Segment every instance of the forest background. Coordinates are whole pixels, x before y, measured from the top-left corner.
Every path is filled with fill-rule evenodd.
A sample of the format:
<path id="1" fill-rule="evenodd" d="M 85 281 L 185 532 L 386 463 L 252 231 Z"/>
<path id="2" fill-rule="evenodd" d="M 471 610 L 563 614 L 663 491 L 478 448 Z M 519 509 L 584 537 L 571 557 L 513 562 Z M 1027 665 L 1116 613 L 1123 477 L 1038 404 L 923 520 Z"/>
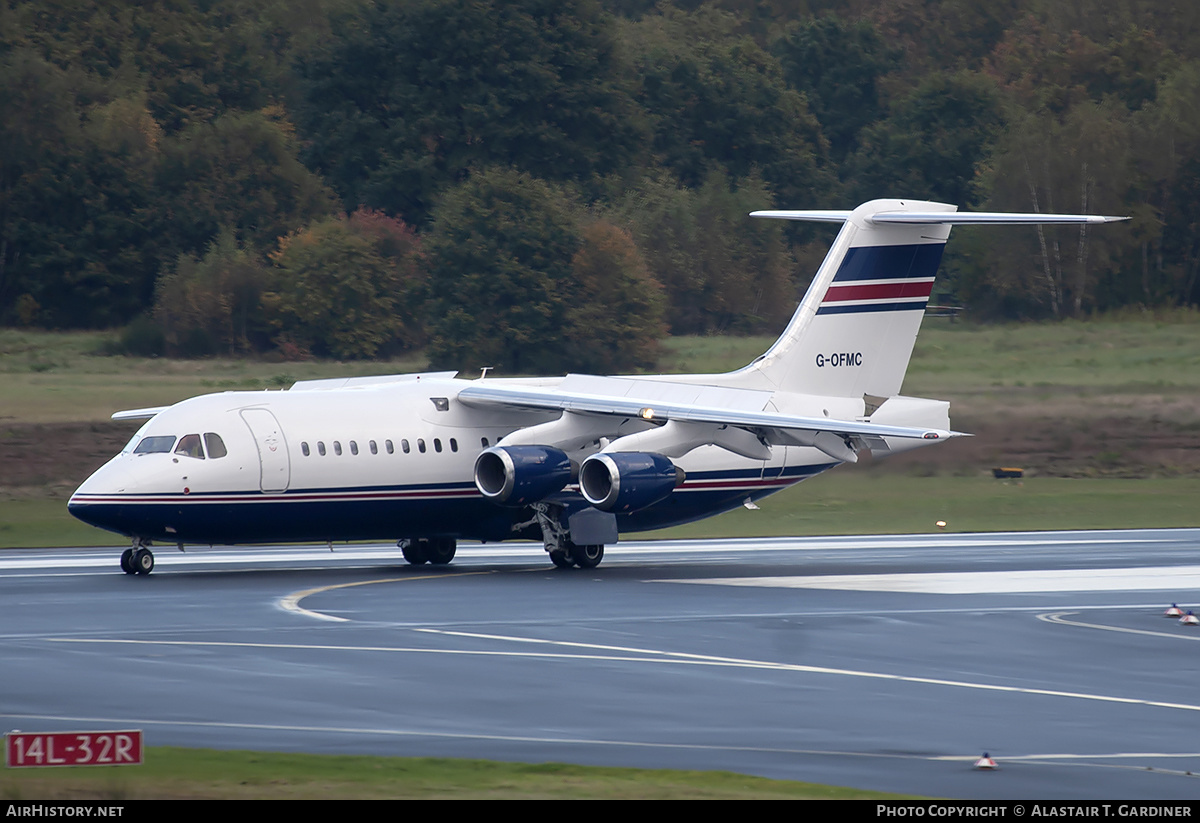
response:
<path id="1" fill-rule="evenodd" d="M 663 334 L 775 333 L 782 327 L 832 236 L 828 231 L 746 219 L 760 208 L 847 208 L 876 197 L 928 198 L 976 209 L 1130 214 L 1130 222 L 1103 228 L 959 229 L 932 300 L 985 320 L 1082 317 L 1122 307 L 1192 306 L 1200 294 L 1200 7 L 1161 0 L 1001 0 L 981 5 L 968 0 L 645 2 L 637 0 L 412 0 L 4 1 L 0 6 L 0 325 L 51 329 L 126 328 L 115 348 L 133 354 L 385 357 L 421 348 L 435 366 L 504 372 L 609 371 L 652 367 Z"/>

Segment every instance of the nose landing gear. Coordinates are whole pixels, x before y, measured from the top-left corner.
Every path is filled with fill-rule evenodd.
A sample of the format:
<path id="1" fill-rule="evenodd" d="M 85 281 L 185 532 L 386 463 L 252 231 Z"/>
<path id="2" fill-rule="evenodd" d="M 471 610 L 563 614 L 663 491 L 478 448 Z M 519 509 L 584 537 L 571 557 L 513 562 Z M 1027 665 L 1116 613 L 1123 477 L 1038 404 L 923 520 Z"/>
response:
<path id="1" fill-rule="evenodd" d="M 136 537 L 131 548 L 124 550 L 120 559 L 120 568 L 127 574 L 149 575 L 154 567 L 154 556 L 148 546 L 149 542 Z"/>

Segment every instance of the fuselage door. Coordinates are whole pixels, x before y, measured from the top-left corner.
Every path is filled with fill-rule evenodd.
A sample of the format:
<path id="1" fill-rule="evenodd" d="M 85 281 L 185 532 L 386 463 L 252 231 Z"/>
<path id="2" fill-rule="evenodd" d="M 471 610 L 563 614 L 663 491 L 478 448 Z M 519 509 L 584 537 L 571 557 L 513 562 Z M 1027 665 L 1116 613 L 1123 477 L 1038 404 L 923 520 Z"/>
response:
<path id="1" fill-rule="evenodd" d="M 283 432 L 275 416 L 268 409 L 243 409 L 240 414 L 251 431 L 258 449 L 260 460 L 260 487 L 263 492 L 285 492 L 290 482 L 290 460 Z"/>

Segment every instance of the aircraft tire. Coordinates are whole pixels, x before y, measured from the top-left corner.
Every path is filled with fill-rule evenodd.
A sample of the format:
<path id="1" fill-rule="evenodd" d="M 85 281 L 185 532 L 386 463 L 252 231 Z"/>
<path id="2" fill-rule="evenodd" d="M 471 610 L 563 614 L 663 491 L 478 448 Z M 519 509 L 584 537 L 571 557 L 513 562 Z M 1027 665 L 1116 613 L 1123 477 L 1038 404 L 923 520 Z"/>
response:
<path id="1" fill-rule="evenodd" d="M 436 538 L 428 541 L 426 545 L 426 553 L 428 561 L 432 564 L 437 565 L 444 565 L 450 563 L 453 559 L 456 553 L 456 541 L 451 538 Z"/>
<path id="2" fill-rule="evenodd" d="M 120 566 L 122 571 L 126 574 L 132 575 L 136 572 L 132 564 L 133 548 L 128 548 L 123 551 L 120 558 Z"/>
<path id="3" fill-rule="evenodd" d="M 146 575 L 150 574 L 154 567 L 154 558 L 151 551 L 145 548 L 141 548 L 133 552 L 131 563 L 135 573 L 141 575 Z"/>
<path id="4" fill-rule="evenodd" d="M 554 566 L 560 569 L 567 569 L 574 566 L 575 562 L 567 551 L 553 551 L 549 552 L 550 559 Z"/>
<path id="5" fill-rule="evenodd" d="M 600 544 L 592 545 L 573 545 L 571 551 L 571 556 L 576 565 L 583 569 L 589 569 L 597 567 L 602 561 L 604 553 L 604 545 Z"/>
<path id="6" fill-rule="evenodd" d="M 421 565 L 428 561 L 427 552 L 428 542 L 417 540 L 403 540 L 400 545 L 404 559 L 410 564 L 415 565 Z"/>

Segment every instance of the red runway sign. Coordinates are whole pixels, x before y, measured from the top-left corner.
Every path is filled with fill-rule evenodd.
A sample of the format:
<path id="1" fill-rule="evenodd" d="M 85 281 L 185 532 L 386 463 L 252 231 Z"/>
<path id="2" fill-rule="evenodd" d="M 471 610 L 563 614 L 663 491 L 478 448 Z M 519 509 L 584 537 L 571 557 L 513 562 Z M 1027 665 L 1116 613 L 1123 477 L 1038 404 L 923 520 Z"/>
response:
<path id="1" fill-rule="evenodd" d="M 102 765 L 134 765 L 142 763 L 143 741 L 141 729 L 116 731 L 66 732 L 47 733 L 11 732 L 6 735 L 6 765 L 11 768 L 28 767 Z"/>

